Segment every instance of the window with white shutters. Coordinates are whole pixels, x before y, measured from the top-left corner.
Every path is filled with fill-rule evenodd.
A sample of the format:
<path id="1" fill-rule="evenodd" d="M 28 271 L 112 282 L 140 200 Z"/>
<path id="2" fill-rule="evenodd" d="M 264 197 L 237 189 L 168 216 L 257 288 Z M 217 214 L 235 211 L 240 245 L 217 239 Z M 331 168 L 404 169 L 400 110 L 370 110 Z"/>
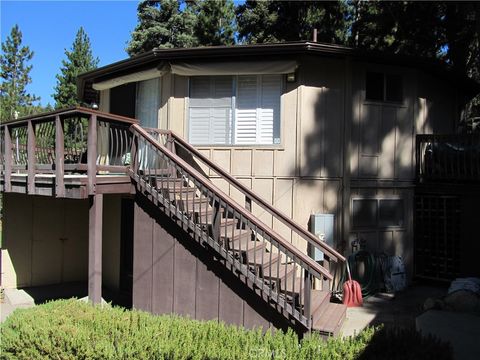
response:
<path id="1" fill-rule="evenodd" d="M 230 143 L 232 133 L 231 129 L 232 117 L 232 77 L 218 77 L 191 77 L 190 83 L 189 122 L 190 143 L 195 144 L 226 144 Z"/>
<path id="2" fill-rule="evenodd" d="M 236 145 L 274 144 L 280 143 L 280 102 L 282 87 L 282 75 L 243 75 L 241 76 L 202 76 L 190 78 L 189 125 L 189 139 L 192 144 L 215 145 L 215 144 Z"/>

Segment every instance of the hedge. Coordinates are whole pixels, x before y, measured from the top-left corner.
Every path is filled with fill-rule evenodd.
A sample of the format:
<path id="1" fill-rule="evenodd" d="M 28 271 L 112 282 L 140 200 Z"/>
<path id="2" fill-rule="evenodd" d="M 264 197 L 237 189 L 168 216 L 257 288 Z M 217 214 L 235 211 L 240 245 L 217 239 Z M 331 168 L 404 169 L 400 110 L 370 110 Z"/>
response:
<path id="1" fill-rule="evenodd" d="M 60 300 L 37 306 L 33 308 L 16 310 L 1 326 L 0 359 L 156 359 L 352 359 L 452 359 L 451 350 L 449 346 L 434 339 L 420 336 L 414 331 L 388 331 L 382 328 L 368 328 L 355 337 L 345 339 L 333 338 L 326 341 L 316 334 L 308 335 L 300 340 L 294 332 L 269 331 L 264 334 L 261 329 L 249 330 L 213 321 L 198 321 L 173 315 L 155 316 L 145 312 L 107 306 L 101 307 L 75 300 Z"/>

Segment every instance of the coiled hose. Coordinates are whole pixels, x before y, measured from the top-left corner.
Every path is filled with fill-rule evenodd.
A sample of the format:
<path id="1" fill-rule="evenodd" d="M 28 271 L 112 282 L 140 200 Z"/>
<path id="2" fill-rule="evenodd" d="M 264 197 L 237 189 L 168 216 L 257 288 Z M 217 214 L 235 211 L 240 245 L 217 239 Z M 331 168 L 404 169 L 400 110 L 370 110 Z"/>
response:
<path id="1" fill-rule="evenodd" d="M 367 298 L 375 294 L 379 290 L 380 274 L 379 262 L 373 254 L 365 250 L 361 250 L 353 254 L 349 255 L 347 259 L 351 272 L 352 279 L 360 283 L 363 298 Z M 343 284 L 347 279 L 345 269 L 342 269 L 342 274 L 336 287 L 337 293 L 341 291 Z M 363 276 L 359 275 L 358 266 L 359 262 L 364 262 L 364 269 Z M 334 285 L 333 289 L 335 289 Z"/>

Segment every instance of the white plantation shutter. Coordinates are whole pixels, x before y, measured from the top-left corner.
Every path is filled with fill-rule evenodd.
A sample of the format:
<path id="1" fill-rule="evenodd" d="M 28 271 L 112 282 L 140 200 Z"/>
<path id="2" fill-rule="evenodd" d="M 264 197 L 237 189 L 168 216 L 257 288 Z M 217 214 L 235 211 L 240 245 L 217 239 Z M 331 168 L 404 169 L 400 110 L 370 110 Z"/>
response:
<path id="1" fill-rule="evenodd" d="M 192 77 L 190 87 L 189 122 L 189 136 L 191 144 L 230 144 L 231 132 L 232 81 L 232 77 L 221 77 Z"/>
<path id="2" fill-rule="evenodd" d="M 255 144 L 257 140 L 257 106 L 258 102 L 257 83 L 257 76 L 239 76 L 237 82 L 236 106 L 235 113 L 235 144 Z"/>
<path id="3" fill-rule="evenodd" d="M 260 104 L 258 116 L 258 130 L 257 143 L 264 144 L 272 144 L 280 142 L 280 103 L 282 78 L 278 75 L 261 75 L 260 96 Z"/>
<path id="4" fill-rule="evenodd" d="M 279 142 L 280 102 L 282 79 L 280 75 L 261 75 L 257 76 L 239 76 L 237 83 L 236 105 L 235 118 L 235 144 L 273 144 Z"/>
<path id="5" fill-rule="evenodd" d="M 275 144 L 280 142 L 280 102 L 282 87 L 282 75 L 242 75 L 240 76 L 199 76 L 190 78 L 189 129 L 190 142 L 197 145 L 230 144 L 246 145 L 261 144 Z M 233 86 L 234 78 L 237 85 Z"/>

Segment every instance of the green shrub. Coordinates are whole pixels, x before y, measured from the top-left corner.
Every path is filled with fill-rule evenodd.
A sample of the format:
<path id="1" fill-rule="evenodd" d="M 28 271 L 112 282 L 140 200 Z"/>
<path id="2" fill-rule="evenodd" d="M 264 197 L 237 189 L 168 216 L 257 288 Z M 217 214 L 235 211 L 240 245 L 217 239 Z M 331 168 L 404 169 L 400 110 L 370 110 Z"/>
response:
<path id="1" fill-rule="evenodd" d="M 284 333 L 280 331 L 263 333 L 259 330 L 250 331 L 214 321 L 197 321 L 172 315 L 164 316 L 156 316 L 140 311 L 131 311 L 113 307 L 96 307 L 74 300 L 63 300 L 52 302 L 29 309 L 18 309 L 1 325 L 0 359 L 182 359 L 349 359 L 370 358 L 364 356 L 374 356 L 387 359 L 404 358 L 393 356 L 390 347 L 394 347 L 408 338 L 410 352 L 415 353 L 415 344 L 421 344 L 433 352 L 428 356 L 421 352 L 423 358 L 448 359 L 451 353 L 449 347 L 432 340 L 420 337 L 412 332 L 400 333 L 389 333 L 379 328 L 369 328 L 354 338 L 324 340 L 316 334 L 308 335 L 302 341 L 291 331 Z M 383 345 L 377 342 L 383 338 L 388 341 Z"/>

